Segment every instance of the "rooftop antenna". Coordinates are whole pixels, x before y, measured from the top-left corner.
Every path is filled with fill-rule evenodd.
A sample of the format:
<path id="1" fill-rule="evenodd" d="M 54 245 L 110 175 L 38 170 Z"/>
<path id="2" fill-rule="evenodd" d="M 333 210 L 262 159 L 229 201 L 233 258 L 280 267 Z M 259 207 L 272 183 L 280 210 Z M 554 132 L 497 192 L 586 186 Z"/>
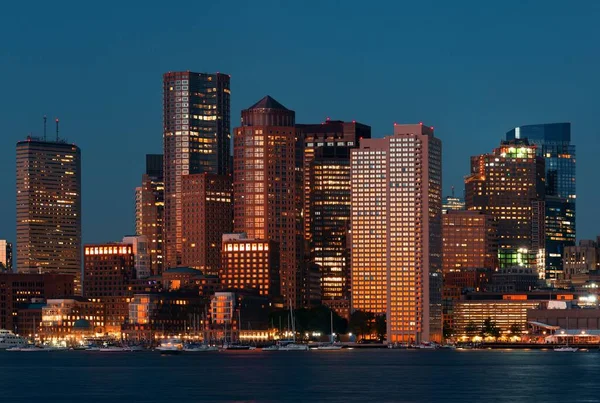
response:
<path id="1" fill-rule="evenodd" d="M 56 140 L 58 143 L 59 139 L 59 120 L 60 119 L 56 118 Z"/>
<path id="2" fill-rule="evenodd" d="M 44 123 L 43 134 L 44 141 L 48 140 L 47 139 L 47 132 L 46 127 L 47 129 L 47 117 L 45 114 L 43 118 Z"/>
<path id="3" fill-rule="evenodd" d="M 453 199 L 455 196 L 455 188 L 453 185 L 451 188 L 451 192 Z"/>

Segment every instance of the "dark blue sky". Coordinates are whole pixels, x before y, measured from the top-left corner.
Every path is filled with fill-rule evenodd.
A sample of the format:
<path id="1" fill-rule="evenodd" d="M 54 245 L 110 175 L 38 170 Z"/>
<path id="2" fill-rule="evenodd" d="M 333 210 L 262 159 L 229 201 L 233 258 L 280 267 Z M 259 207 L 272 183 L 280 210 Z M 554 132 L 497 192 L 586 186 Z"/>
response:
<path id="1" fill-rule="evenodd" d="M 11 2 L 3 4 L 0 19 L 0 116 L 3 123 L 0 136 L 0 238 L 15 239 L 15 143 L 30 133 L 41 135 L 43 114 L 61 119 L 61 134 L 83 148 L 83 229 L 85 242 L 116 240 L 133 231 L 134 189 L 144 168 L 144 154 L 162 152 L 161 74 L 170 70 L 231 73 L 233 128 L 239 124 L 239 112 L 268 93 L 297 113 L 297 122 L 320 122 L 327 118 L 355 120 L 372 125 L 375 137 L 391 133 L 395 122 L 432 124 L 444 147 L 444 186 L 446 195 L 453 184 L 462 193 L 462 178 L 469 172 L 469 156 L 490 151 L 511 127 L 526 124 L 572 121 L 573 139 L 578 148 L 578 238 L 588 238 L 600 233 L 598 170 L 600 67 L 600 1 L 510 1 L 496 2 L 466 1 L 311 1 L 260 1 L 120 2 L 104 1 L 90 6 L 80 2 Z"/>

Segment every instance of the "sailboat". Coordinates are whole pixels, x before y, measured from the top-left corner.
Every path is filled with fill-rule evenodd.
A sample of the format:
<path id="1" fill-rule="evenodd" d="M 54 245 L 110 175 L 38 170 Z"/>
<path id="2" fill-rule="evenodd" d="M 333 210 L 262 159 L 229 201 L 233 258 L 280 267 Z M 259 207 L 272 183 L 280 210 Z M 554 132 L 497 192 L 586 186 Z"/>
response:
<path id="1" fill-rule="evenodd" d="M 304 344 L 296 343 L 296 338 L 295 319 L 294 319 L 292 306 L 290 301 L 289 305 L 290 307 L 290 313 L 293 339 L 291 341 L 287 340 L 278 341 L 277 345 L 265 348 L 263 348 L 263 351 L 308 351 L 309 349 L 308 345 Z"/>
<path id="2" fill-rule="evenodd" d="M 235 343 L 234 342 L 228 343 L 223 346 L 224 350 L 254 350 L 257 348 L 249 345 L 245 345 L 241 344 L 239 341 Z M 241 308 L 238 312 L 238 332 L 242 333 L 241 332 Z M 233 340 L 233 325 L 232 328 L 231 333 L 231 337 Z M 239 335 L 238 338 L 239 340 Z"/>
<path id="3" fill-rule="evenodd" d="M 333 320 L 333 311 L 330 311 L 331 319 L 331 325 L 330 342 L 325 344 L 320 345 L 315 349 L 320 350 L 339 350 L 343 348 L 343 346 L 334 342 Z"/>

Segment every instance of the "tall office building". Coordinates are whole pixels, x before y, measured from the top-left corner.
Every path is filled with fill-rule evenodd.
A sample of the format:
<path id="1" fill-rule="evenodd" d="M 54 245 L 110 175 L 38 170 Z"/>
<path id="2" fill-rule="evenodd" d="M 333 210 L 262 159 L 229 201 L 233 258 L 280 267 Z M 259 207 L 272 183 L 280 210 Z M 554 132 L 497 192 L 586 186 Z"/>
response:
<path id="1" fill-rule="evenodd" d="M 133 296 L 133 292 L 129 290 L 129 286 L 136 278 L 135 257 L 132 245 L 123 243 L 108 243 L 104 244 L 93 244 L 85 245 L 84 262 L 84 297 L 97 299 L 104 304 L 105 312 L 105 331 L 108 333 L 121 335 L 121 327 L 125 322 L 128 315 L 128 306 L 129 298 Z"/>
<path id="2" fill-rule="evenodd" d="M 13 262 L 12 243 L 5 240 L 0 240 L 0 272 L 5 271 L 12 272 L 13 266 Z"/>
<path id="3" fill-rule="evenodd" d="M 75 277 L 75 293 L 80 295 L 82 263 L 81 252 L 81 155 L 79 147 L 58 138 L 54 141 L 48 141 L 44 139 L 29 137 L 24 141 L 17 142 L 17 166 L 16 175 L 17 197 L 17 271 L 24 273 L 53 273 L 70 274 Z"/>
<path id="4" fill-rule="evenodd" d="M 537 145 L 536 154 L 545 159 L 545 230 L 546 234 L 545 243 L 545 275 L 546 279 L 557 279 L 563 270 L 562 259 L 565 246 L 575 246 L 576 236 L 576 170 L 575 145 L 571 145 L 571 123 L 554 123 L 522 126 L 510 130 L 506 135 L 506 140 L 527 139 L 532 144 Z"/>
<path id="5" fill-rule="evenodd" d="M 525 140 L 505 141 L 490 154 L 471 157 L 471 174 L 465 179 L 466 199 L 467 209 L 492 215 L 498 223 L 499 264 L 502 269 L 517 266 L 529 267 L 538 271 L 541 278 L 544 274 L 543 262 L 544 249 L 544 159 L 536 156 L 536 146 L 530 144 Z"/>
<path id="6" fill-rule="evenodd" d="M 248 109 L 242 111 L 242 126 L 235 129 L 234 140 L 234 231 L 238 233 L 244 232 L 251 238 L 258 240 L 273 240 L 279 244 L 280 250 L 281 291 L 286 302 L 296 306 L 300 305 L 300 291 L 302 267 L 302 232 L 298 225 L 299 221 L 299 211 L 297 197 L 297 172 L 295 112 L 286 108 L 270 96 L 266 96 Z"/>
<path id="7" fill-rule="evenodd" d="M 297 125 L 298 133 L 304 144 L 303 171 L 303 201 L 304 235 L 308 245 L 307 254 L 309 265 L 318 265 L 320 272 L 322 302 L 328 305 L 338 307 L 343 299 L 349 304 L 350 274 L 350 253 L 348 242 L 348 234 L 350 226 L 351 179 L 350 172 L 350 150 L 359 146 L 362 139 L 371 138 L 371 127 L 360 123 L 328 120 L 322 124 L 306 125 Z"/>
<path id="8" fill-rule="evenodd" d="M 183 175 L 182 194 L 182 213 L 183 220 L 182 227 L 183 231 L 182 246 L 182 265 L 200 270 L 205 274 L 218 275 L 221 264 L 221 244 L 223 234 L 231 233 L 233 224 L 233 208 L 232 181 L 230 175 L 204 174 Z"/>
<path id="9" fill-rule="evenodd" d="M 165 73 L 163 77 L 163 112 L 164 130 L 163 134 L 165 197 L 164 236 L 164 268 L 181 265 L 182 251 L 182 211 L 181 207 L 182 176 L 196 173 L 228 174 L 230 170 L 230 77 L 226 74 L 195 73 L 187 71 Z"/>
<path id="10" fill-rule="evenodd" d="M 379 139 L 364 140 L 359 149 L 352 150 L 351 164 L 352 186 L 352 305 L 355 309 L 387 314 L 387 342 L 401 342 L 440 341 L 442 334 L 442 307 L 441 295 L 442 273 L 441 214 L 442 148 L 441 141 L 434 136 L 433 128 L 418 124 L 414 125 L 394 125 L 394 135 Z"/>
<path id="11" fill-rule="evenodd" d="M 146 170 L 142 177 L 142 183 L 140 187 L 136 188 L 136 234 L 140 236 L 145 236 L 147 241 L 147 247 L 150 258 L 150 271 L 152 275 L 161 275 L 163 266 L 163 229 L 164 205 L 163 156 L 160 154 L 156 155 L 146 155 Z"/>

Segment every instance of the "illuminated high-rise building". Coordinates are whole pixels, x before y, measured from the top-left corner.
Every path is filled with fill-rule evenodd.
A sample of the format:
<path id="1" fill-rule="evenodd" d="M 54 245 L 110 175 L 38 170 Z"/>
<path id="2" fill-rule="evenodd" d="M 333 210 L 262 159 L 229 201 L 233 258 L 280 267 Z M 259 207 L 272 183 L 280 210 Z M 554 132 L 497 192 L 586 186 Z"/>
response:
<path id="1" fill-rule="evenodd" d="M 225 234 L 222 238 L 222 263 L 219 278 L 224 288 L 229 289 L 256 289 L 261 296 L 280 297 L 280 286 L 279 247 L 277 243 L 273 241 L 251 239 L 243 234 Z"/>
<path id="2" fill-rule="evenodd" d="M 0 240 L 0 272 L 5 271 L 12 272 L 13 266 L 13 254 L 12 243 L 5 240 Z"/>
<path id="3" fill-rule="evenodd" d="M 163 228 L 164 204 L 163 155 L 146 155 L 146 170 L 142 177 L 142 183 L 140 187 L 136 188 L 136 234 L 142 236 L 146 236 L 148 253 L 150 258 L 150 270 L 152 275 L 161 275 L 163 266 Z"/>
<path id="4" fill-rule="evenodd" d="M 17 271 L 23 273 L 56 273 L 73 275 L 75 279 L 75 294 L 81 295 L 81 273 L 82 269 L 81 244 L 81 157 L 80 149 L 76 146 L 56 137 L 56 141 L 30 137 L 17 143 L 16 172 L 17 200 Z"/>
<path id="5" fill-rule="evenodd" d="M 233 224 L 233 214 L 232 183 L 230 175 L 219 175 L 204 173 L 183 176 L 182 191 L 182 216 L 183 220 L 182 227 L 183 234 L 182 243 L 182 265 L 200 270 L 205 274 L 218 275 L 221 262 L 221 243 L 223 234 L 231 233 Z"/>
<path id="6" fill-rule="evenodd" d="M 129 289 L 129 285 L 136 279 L 135 256 L 132 245 L 124 243 L 108 243 L 104 244 L 90 244 L 84 246 L 84 297 L 103 302 L 105 309 L 105 332 L 121 335 L 121 327 L 125 322 L 128 315 L 128 307 L 129 299 L 133 294 Z"/>
<path id="7" fill-rule="evenodd" d="M 300 225 L 297 192 L 297 156 L 295 120 L 295 112 L 286 108 L 270 96 L 266 96 L 248 109 L 242 111 L 242 126 L 235 129 L 234 140 L 234 232 L 240 233 L 245 232 L 249 238 L 261 240 L 273 240 L 279 244 L 280 252 L 280 271 L 281 291 L 286 302 L 296 306 L 300 305 L 301 297 L 301 280 L 303 252 L 302 231 Z"/>
<path id="8" fill-rule="evenodd" d="M 551 124 L 544 124 L 520 126 L 509 131 L 506 135 L 507 140 L 526 139 L 532 144 L 537 146 L 535 154 L 545 159 L 545 254 L 545 278 L 556 280 L 563 271 L 562 258 L 565 247 L 575 245 L 576 237 L 576 168 L 575 145 L 571 144 L 571 123 L 553 123 Z"/>
<path id="9" fill-rule="evenodd" d="M 308 245 L 307 254 L 309 265 L 316 265 L 320 268 L 321 293 L 322 303 L 332 306 L 339 306 L 343 300 L 349 301 L 350 277 L 350 252 L 348 242 L 348 234 L 350 226 L 351 179 L 350 172 L 350 150 L 359 146 L 362 139 L 371 138 L 371 127 L 355 122 L 345 122 L 328 120 L 322 124 L 308 125 L 296 125 L 304 144 L 303 171 L 303 196 L 304 235 Z"/>
<path id="10" fill-rule="evenodd" d="M 163 135 L 164 157 L 165 204 L 164 227 L 164 268 L 175 267 L 181 264 L 182 250 L 182 176 L 189 174 L 208 173 L 223 175 L 230 174 L 230 75 L 218 73 L 214 74 L 186 72 L 166 72 L 163 77 L 163 115 L 164 131 Z"/>
<path id="11" fill-rule="evenodd" d="M 441 141 L 434 136 L 433 128 L 419 124 L 415 125 L 394 125 L 394 135 L 379 139 L 364 140 L 359 149 L 352 150 L 351 164 L 352 190 L 352 308 L 377 313 L 387 313 L 387 342 L 401 342 L 440 341 L 442 336 L 442 305 L 441 296 L 442 274 L 441 212 L 442 150 Z"/>
<path id="12" fill-rule="evenodd" d="M 495 218 L 498 224 L 498 236 L 499 266 L 508 268 L 517 266 L 530 267 L 538 270 L 540 277 L 544 277 L 544 159 L 536 156 L 536 146 L 530 144 L 525 140 L 504 141 L 493 153 L 471 157 L 471 174 L 465 179 L 466 203 L 467 209 L 491 215 Z"/>

